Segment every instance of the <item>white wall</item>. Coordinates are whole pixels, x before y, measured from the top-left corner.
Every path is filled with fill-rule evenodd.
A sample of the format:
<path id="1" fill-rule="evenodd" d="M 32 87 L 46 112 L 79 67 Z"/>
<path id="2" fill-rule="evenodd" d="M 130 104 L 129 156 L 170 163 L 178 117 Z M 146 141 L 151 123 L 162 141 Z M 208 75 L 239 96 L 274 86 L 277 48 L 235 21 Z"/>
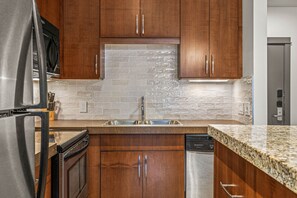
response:
<path id="1" fill-rule="evenodd" d="M 249 77 L 253 75 L 253 1 L 249 0 L 243 0 L 243 14 L 243 53 L 243 77 Z"/>
<path id="2" fill-rule="evenodd" d="M 253 83 L 253 116 L 255 125 L 267 124 L 267 0 L 254 0 L 253 3 L 253 78 L 254 76 Z"/>
<path id="3" fill-rule="evenodd" d="M 267 25 L 268 29 L 268 37 L 291 37 L 292 44 L 291 51 L 291 124 L 297 124 L 297 102 L 296 104 L 297 98 L 297 77 L 296 79 L 297 71 L 297 34 L 297 7 L 268 7 L 268 21 Z"/>

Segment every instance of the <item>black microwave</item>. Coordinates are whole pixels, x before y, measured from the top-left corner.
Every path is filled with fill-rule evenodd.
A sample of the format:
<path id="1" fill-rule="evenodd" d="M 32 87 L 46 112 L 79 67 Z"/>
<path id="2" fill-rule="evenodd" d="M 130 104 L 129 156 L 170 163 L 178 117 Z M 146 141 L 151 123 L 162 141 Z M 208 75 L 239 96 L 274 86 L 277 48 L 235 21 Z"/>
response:
<path id="1" fill-rule="evenodd" d="M 47 76 L 50 77 L 54 77 L 58 78 L 60 76 L 60 72 L 59 51 L 59 29 L 45 19 L 41 17 L 41 21 L 43 29 L 43 35 L 45 46 L 46 58 L 47 72 Z M 38 73 L 39 67 L 37 49 L 35 37 L 34 32 L 33 34 L 33 69 L 34 73 L 33 77 L 38 79 Z"/>

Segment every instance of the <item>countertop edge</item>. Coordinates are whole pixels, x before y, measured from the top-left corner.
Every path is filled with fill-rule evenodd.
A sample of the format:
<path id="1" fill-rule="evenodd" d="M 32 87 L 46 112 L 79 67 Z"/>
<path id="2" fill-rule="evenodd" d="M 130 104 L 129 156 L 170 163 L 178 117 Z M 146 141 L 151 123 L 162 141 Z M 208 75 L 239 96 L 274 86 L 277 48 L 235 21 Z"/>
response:
<path id="1" fill-rule="evenodd" d="M 241 141 L 230 136 L 215 128 L 215 125 L 209 125 L 208 130 L 208 134 L 214 138 L 214 139 L 222 144 L 240 156 L 259 169 L 292 191 L 297 194 L 297 171 L 288 166 L 280 161 L 272 157 Z"/>

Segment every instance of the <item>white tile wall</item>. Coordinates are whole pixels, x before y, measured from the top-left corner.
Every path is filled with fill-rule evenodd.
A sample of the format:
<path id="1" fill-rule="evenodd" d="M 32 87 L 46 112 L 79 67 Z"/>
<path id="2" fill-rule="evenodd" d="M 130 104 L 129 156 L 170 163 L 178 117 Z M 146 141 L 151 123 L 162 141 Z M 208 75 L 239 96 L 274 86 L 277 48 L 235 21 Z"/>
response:
<path id="1" fill-rule="evenodd" d="M 240 92 L 242 85 L 241 81 L 237 83 L 233 86 L 233 83 L 215 84 L 207 84 L 189 83 L 185 80 L 178 80 L 177 76 L 178 52 L 176 45 L 106 45 L 106 78 L 103 80 L 68 80 L 49 82 L 49 91 L 56 92 L 56 99 L 62 103 L 62 109 L 58 117 L 60 119 L 140 119 L 140 97 L 145 95 L 146 103 L 146 117 L 152 119 L 164 118 L 177 119 L 232 119 L 236 110 L 232 111 L 234 98 L 238 102 L 241 98 L 246 99 L 239 94 L 234 95 L 232 87 L 236 87 L 236 92 Z M 88 113 L 79 113 L 79 101 L 88 101 Z"/>
<path id="2" fill-rule="evenodd" d="M 233 99 L 232 97 L 233 103 L 232 110 L 233 116 L 232 116 L 234 120 L 237 120 L 245 124 L 251 124 L 253 123 L 253 119 L 252 114 L 253 114 L 252 109 L 252 77 L 246 77 L 239 80 L 235 81 L 233 85 Z M 246 113 L 240 114 L 240 109 L 243 105 L 248 105 L 250 106 L 250 110 L 249 115 L 246 115 Z"/>

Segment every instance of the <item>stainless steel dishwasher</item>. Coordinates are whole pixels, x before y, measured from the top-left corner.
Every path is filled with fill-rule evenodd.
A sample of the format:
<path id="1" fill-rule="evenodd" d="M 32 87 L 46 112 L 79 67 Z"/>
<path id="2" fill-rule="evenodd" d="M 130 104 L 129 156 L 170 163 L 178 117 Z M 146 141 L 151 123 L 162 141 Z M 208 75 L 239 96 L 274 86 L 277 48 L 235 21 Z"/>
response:
<path id="1" fill-rule="evenodd" d="M 213 138 L 206 134 L 200 134 L 198 135 L 186 135 L 186 198 L 213 198 L 213 190 L 214 158 L 214 143 Z"/>

